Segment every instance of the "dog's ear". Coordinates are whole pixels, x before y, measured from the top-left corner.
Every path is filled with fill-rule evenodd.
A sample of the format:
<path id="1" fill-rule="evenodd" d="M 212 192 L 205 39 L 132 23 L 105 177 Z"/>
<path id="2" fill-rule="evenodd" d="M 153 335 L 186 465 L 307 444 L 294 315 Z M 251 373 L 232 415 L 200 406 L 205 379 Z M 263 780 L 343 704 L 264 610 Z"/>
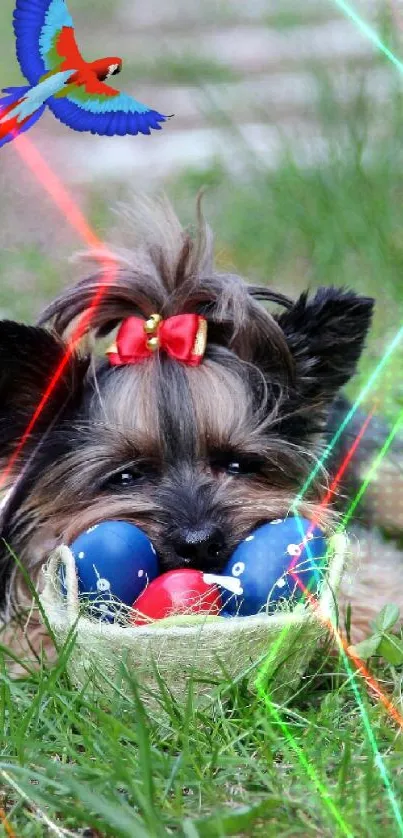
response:
<path id="1" fill-rule="evenodd" d="M 27 438 L 27 447 L 44 432 L 55 419 L 60 417 L 77 398 L 88 367 L 89 359 L 82 359 L 70 353 L 66 354 L 67 348 L 60 340 L 44 329 L 28 326 L 10 321 L 0 321 L 0 456 L 6 455 L 30 428 L 29 439 Z"/>
<path id="2" fill-rule="evenodd" d="M 330 287 L 319 289 L 310 300 L 305 292 L 288 311 L 278 317 L 278 322 L 282 329 L 295 363 L 295 407 L 303 410 L 313 408 L 327 408 L 338 392 L 349 380 L 355 372 L 371 322 L 374 303 L 373 299 L 355 294 L 354 292 Z"/>

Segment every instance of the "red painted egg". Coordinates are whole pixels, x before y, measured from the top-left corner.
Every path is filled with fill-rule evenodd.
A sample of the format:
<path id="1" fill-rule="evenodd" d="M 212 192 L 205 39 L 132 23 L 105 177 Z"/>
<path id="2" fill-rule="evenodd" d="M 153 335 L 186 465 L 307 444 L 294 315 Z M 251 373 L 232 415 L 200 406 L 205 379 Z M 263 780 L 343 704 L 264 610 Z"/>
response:
<path id="1" fill-rule="evenodd" d="M 163 619 L 175 615 L 206 613 L 213 615 L 218 615 L 222 605 L 219 589 L 216 585 L 206 584 L 203 579 L 203 572 L 187 569 L 178 569 L 161 575 L 154 580 L 149 585 L 133 604 L 133 608 L 141 614 L 134 613 L 132 623 L 136 625 L 143 625 L 152 620 Z"/>

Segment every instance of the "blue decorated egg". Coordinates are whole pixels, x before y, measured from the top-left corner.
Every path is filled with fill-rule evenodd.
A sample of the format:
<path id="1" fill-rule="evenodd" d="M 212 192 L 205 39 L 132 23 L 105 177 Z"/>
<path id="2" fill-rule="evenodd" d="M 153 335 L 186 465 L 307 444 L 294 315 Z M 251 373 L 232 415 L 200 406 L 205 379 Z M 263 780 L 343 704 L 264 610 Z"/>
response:
<path id="1" fill-rule="evenodd" d="M 122 521 L 105 521 L 91 527 L 83 533 L 70 545 L 76 564 L 80 597 L 98 602 L 96 612 L 107 619 L 113 617 L 113 610 L 108 607 L 117 600 L 127 605 L 132 605 L 148 584 L 155 579 L 159 572 L 156 552 L 149 538 L 135 525 Z"/>
<path id="2" fill-rule="evenodd" d="M 307 519 L 296 517 L 289 517 L 283 520 L 275 520 L 258 528 L 239 544 L 222 572 L 223 582 L 222 598 L 224 606 L 222 613 L 227 616 L 248 616 L 256 614 L 261 610 L 274 611 L 281 600 L 301 601 L 305 596 L 305 588 L 313 595 L 319 594 L 326 564 L 327 541 L 322 530 Z"/>

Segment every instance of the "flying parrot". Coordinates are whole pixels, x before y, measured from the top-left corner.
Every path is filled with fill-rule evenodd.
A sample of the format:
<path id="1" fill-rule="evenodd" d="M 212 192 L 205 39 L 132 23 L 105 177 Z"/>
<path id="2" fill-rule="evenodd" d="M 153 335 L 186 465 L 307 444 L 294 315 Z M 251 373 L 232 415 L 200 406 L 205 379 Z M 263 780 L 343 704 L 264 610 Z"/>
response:
<path id="1" fill-rule="evenodd" d="M 43 115 L 46 105 L 60 121 L 77 131 L 85 131 L 100 135 L 150 134 L 150 129 L 161 129 L 161 125 L 168 117 L 148 108 L 132 97 L 115 89 L 105 82 L 121 71 L 123 61 L 118 57 L 108 57 L 88 63 L 82 57 L 75 39 L 74 25 L 64 0 L 17 0 L 14 15 L 14 27 L 17 57 L 23 74 L 29 82 L 29 86 L 5 88 L 2 92 L 6 95 L 0 99 L 0 147 L 31 127 Z"/>

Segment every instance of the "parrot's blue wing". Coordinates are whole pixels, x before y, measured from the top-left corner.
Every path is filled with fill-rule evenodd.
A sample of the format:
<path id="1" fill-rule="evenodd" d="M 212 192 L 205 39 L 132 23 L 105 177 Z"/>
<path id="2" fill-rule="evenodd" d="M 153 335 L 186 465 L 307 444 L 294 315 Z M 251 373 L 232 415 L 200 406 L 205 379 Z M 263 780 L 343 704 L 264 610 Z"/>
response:
<path id="1" fill-rule="evenodd" d="M 16 51 L 21 70 L 31 85 L 37 84 L 41 77 L 47 73 L 56 70 L 61 63 L 61 59 L 57 54 L 56 47 L 62 30 L 67 27 L 71 29 L 71 35 L 74 36 L 74 25 L 64 0 L 17 0 L 14 15 L 14 30 L 16 38 Z"/>
<path id="2" fill-rule="evenodd" d="M 127 94 L 115 91 L 107 85 L 99 83 L 99 92 L 95 94 L 87 93 L 84 86 L 69 85 L 67 95 L 51 97 L 47 103 L 54 115 L 62 122 L 77 131 L 88 131 L 94 134 L 111 136 L 122 135 L 150 134 L 151 129 L 159 130 L 168 117 L 150 109 Z"/>
<path id="3" fill-rule="evenodd" d="M 78 84 L 69 84 L 61 95 L 50 97 L 46 104 L 60 121 L 77 131 L 87 131 L 101 135 L 150 134 L 150 129 L 159 129 L 167 117 L 147 107 L 128 95 L 120 92 L 97 80 L 91 75 L 86 81 L 84 76 Z M 17 56 L 23 73 L 32 85 L 36 85 L 45 74 L 57 72 L 67 58 L 70 67 L 79 67 L 83 62 L 75 40 L 73 21 L 63 0 L 17 0 L 14 16 L 14 28 L 16 36 Z"/>

